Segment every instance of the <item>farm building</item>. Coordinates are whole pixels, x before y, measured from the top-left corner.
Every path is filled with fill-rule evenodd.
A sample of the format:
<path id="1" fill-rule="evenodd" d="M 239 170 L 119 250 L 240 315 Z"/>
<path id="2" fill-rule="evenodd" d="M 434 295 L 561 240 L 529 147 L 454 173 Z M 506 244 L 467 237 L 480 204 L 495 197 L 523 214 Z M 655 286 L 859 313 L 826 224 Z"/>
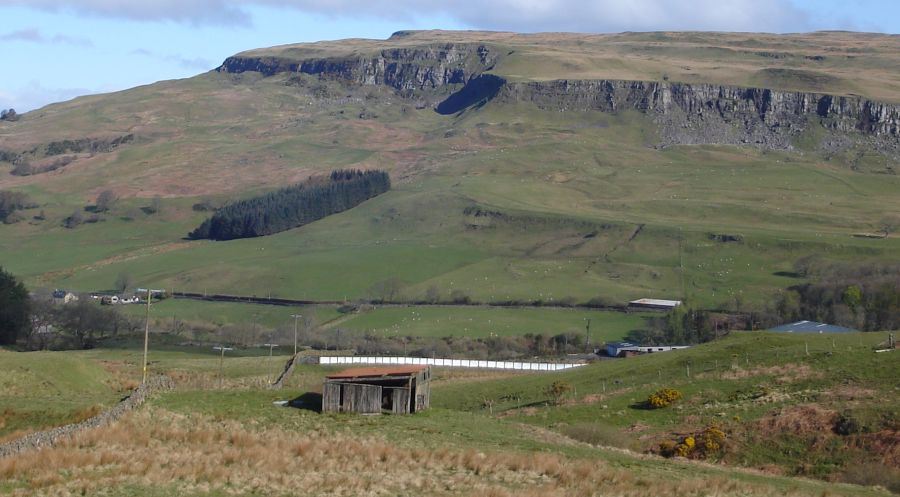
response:
<path id="1" fill-rule="evenodd" d="M 782 325 L 769 329 L 769 331 L 796 333 L 843 333 L 857 331 L 852 329 L 844 327 L 822 323 L 811 321 L 802 320 L 797 322 Z"/>
<path id="2" fill-rule="evenodd" d="M 57 289 L 53 291 L 52 296 L 55 302 L 60 303 L 69 304 L 67 303 L 78 301 L 78 296 L 71 292 L 65 290 Z"/>
<path id="3" fill-rule="evenodd" d="M 326 377 L 323 388 L 322 405 L 322 412 L 353 412 L 371 414 L 392 413 L 396 414 L 411 413 L 427 409 L 430 403 L 430 387 L 431 371 L 429 366 L 409 366 L 400 365 L 388 367 L 373 367 L 351 368 Z"/>
<path id="4" fill-rule="evenodd" d="M 627 357 L 632 355 L 650 353 L 655 353 L 687 348 L 689 346 L 641 346 L 625 342 L 611 342 L 606 344 L 606 352 L 609 357 Z"/>
<path id="5" fill-rule="evenodd" d="M 659 299 L 641 298 L 643 299 L 634 300 L 629 302 L 629 308 L 647 309 L 670 310 L 682 304 L 682 302 L 678 300 L 667 300 Z"/>

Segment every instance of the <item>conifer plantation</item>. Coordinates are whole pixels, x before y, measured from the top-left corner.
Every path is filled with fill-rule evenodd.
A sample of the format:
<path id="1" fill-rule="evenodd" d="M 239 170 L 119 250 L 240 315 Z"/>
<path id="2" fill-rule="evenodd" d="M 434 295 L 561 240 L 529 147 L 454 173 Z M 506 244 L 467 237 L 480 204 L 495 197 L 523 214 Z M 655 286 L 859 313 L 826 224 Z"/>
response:
<path id="1" fill-rule="evenodd" d="M 188 235 L 192 239 L 226 240 L 264 236 L 295 228 L 354 207 L 367 200 L 390 190 L 390 180 L 388 172 L 377 170 L 336 170 L 326 177 L 315 177 L 301 183 L 260 196 L 228 204 L 210 217 Z"/>

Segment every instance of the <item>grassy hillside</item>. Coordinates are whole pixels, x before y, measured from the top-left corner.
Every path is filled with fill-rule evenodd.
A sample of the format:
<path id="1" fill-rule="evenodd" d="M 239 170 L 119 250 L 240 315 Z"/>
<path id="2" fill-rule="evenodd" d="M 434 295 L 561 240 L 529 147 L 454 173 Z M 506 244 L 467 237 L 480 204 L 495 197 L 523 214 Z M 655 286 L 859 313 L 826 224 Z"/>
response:
<path id="1" fill-rule="evenodd" d="M 24 354 L 0 350 L 0 440 L 10 439 L 32 430 L 74 422 L 97 413 L 101 409 L 114 404 L 128 388 L 133 388 L 133 383 L 109 370 L 104 364 L 60 353 L 37 352 Z"/>
<path id="2" fill-rule="evenodd" d="M 16 224 L 0 226 L 0 263 L 34 287 L 63 287 L 81 291 L 110 289 L 119 273 L 129 273 L 137 285 L 189 291 L 333 300 L 367 298 L 374 283 L 393 277 L 403 281 L 402 299 L 420 299 L 433 286 L 447 299 L 455 289 L 478 301 L 592 299 L 621 303 L 637 297 L 686 298 L 706 307 L 731 308 L 766 303 L 776 291 L 804 281 L 790 276 L 796 260 L 812 255 L 834 260 L 892 260 L 899 249 L 897 236 L 866 238 L 882 229 L 887 215 L 900 210 L 893 163 L 864 151 L 827 156 L 814 151 L 815 136 L 803 136 L 792 153 L 726 146 L 682 146 L 657 149 L 656 125 L 647 116 L 632 112 L 546 112 L 527 104 L 490 104 L 448 117 L 431 109 L 450 89 L 425 92 L 408 99 L 384 86 L 357 86 L 306 75 L 212 74 L 164 82 L 112 94 L 79 98 L 26 114 L 16 123 L 0 122 L 0 149 L 27 153 L 36 164 L 56 160 L 43 152 L 52 141 L 84 138 L 108 140 L 132 134 L 134 139 L 107 152 L 63 154 L 73 160 L 62 169 L 30 176 L 12 176 L 12 166 L 0 166 L 0 189 L 27 192 L 38 205 Z M 778 88 L 861 94 L 892 101 L 897 88 L 891 77 L 897 55 L 894 37 L 847 33 L 820 33 L 789 36 L 671 33 L 590 36 L 426 32 L 397 37 L 387 42 L 360 40 L 260 49 L 259 55 L 290 58 L 375 51 L 384 46 L 409 46 L 448 41 L 492 43 L 510 50 L 492 71 L 505 77 L 528 79 L 599 77 L 703 81 L 748 85 L 760 82 Z M 210 213 L 193 210 L 193 205 L 256 194 L 336 168 L 381 168 L 391 172 L 395 189 L 352 210 L 275 236 L 226 242 L 187 241 L 182 238 Z M 99 222 L 62 228 L 63 218 L 89 207 L 102 190 L 111 190 L 120 198 Z M 148 213 L 155 196 L 160 196 L 160 212 Z M 819 76 L 792 78 L 791 73 L 814 72 Z"/>
<path id="3" fill-rule="evenodd" d="M 613 445 L 640 451 L 656 450 L 667 441 L 676 442 L 714 425 L 725 432 L 724 450 L 711 459 L 787 474 L 859 481 L 864 478 L 898 490 L 897 450 L 898 406 L 897 387 L 892 380 L 900 370 L 896 353 L 873 353 L 874 345 L 887 339 L 886 334 L 851 334 L 835 336 L 755 333 L 737 333 L 723 340 L 681 351 L 608 361 L 554 375 L 522 377 L 445 386 L 436 390 L 435 403 L 442 407 L 486 413 L 486 401 L 491 401 L 495 417 L 541 426 L 582 441 Z M 643 404 L 651 394 L 664 387 L 679 390 L 684 398 L 663 409 L 647 409 Z M 553 381 L 562 381 L 573 387 L 556 406 L 545 390 Z"/>
<path id="4" fill-rule="evenodd" d="M 151 369 L 175 376 L 179 388 L 152 398 L 147 406 L 110 427 L 93 431 L 59 447 L 0 461 L 3 491 L 37 495 L 104 491 L 111 495 L 157 495 L 164 490 L 187 495 L 277 493 L 301 485 L 324 495 L 339 492 L 390 492 L 396 495 L 464 495 L 475 489 L 497 495 L 590 495 L 598 491 L 611 494 L 704 495 L 712 490 L 726 495 L 889 495 L 877 489 L 779 476 L 779 472 L 827 478 L 846 477 L 851 463 L 890 455 L 884 427 L 897 413 L 893 381 L 898 369 L 893 353 L 873 354 L 870 345 L 879 338 L 875 334 L 839 336 L 832 350 L 829 337 L 741 334 L 718 343 L 681 352 L 610 361 L 564 373 L 526 374 L 436 370 L 432 410 L 411 416 L 322 415 L 311 410 L 276 407 L 272 403 L 320 390 L 325 367 L 300 366 L 282 392 L 264 388 L 272 363 L 257 356 L 225 357 L 223 379 L 219 378 L 219 358 L 213 351 L 179 348 L 153 349 Z M 654 438 L 686 433 L 708 422 L 717 422 L 727 431 L 727 450 L 718 465 L 644 456 L 603 446 L 622 444 L 639 451 Z M 64 360 L 85 370 L 104 364 L 126 379 L 139 376 L 139 347 L 44 354 L 46 360 Z M 671 408 L 649 411 L 629 407 L 660 384 L 683 390 L 685 399 Z M 867 430 L 850 436 L 822 433 L 819 425 L 834 408 L 857 419 Z M 561 379 L 577 387 L 561 405 L 545 405 L 544 386 Z M 63 382 L 68 370 L 59 369 L 34 386 L 32 395 L 52 395 L 52 382 Z M 496 398 L 493 416 L 481 407 L 483 396 Z M 691 379 L 678 377 L 686 360 L 694 367 Z M 710 361 L 717 356 L 730 360 L 716 372 Z M 499 397 L 519 392 L 518 408 Z M 764 472 L 734 469 L 733 464 L 762 468 Z M 327 477 L 336 473 L 354 475 L 337 480 Z M 862 483 L 886 485 L 889 479 Z M 855 439 L 869 444 L 849 447 Z M 31 406 L 31 397 L 16 406 Z M 769 430 L 749 431 L 759 425 Z"/>

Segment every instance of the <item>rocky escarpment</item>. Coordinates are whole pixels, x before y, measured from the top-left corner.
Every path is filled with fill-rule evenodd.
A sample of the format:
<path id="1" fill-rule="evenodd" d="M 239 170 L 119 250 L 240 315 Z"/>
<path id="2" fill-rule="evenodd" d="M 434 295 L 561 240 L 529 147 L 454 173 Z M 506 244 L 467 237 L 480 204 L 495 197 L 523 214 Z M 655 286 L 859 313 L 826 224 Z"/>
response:
<path id="1" fill-rule="evenodd" d="M 498 93 L 495 100 L 503 101 L 529 102 L 544 110 L 620 112 L 631 109 L 650 114 L 660 126 L 661 146 L 680 144 L 748 144 L 771 149 L 792 149 L 796 139 L 814 123 L 818 123 L 837 138 L 854 138 L 889 156 L 900 157 L 900 106 L 854 97 L 708 84 L 607 80 L 558 80 L 544 82 L 506 83 Z M 849 144 L 840 140 L 832 140 L 828 143 Z"/>
<path id="2" fill-rule="evenodd" d="M 235 73 L 254 71 L 269 75 L 286 72 L 309 74 L 365 85 L 384 85 L 399 90 L 458 89 L 435 109 L 441 114 L 451 114 L 492 101 L 500 103 L 527 102 L 545 110 L 564 112 L 597 111 L 614 113 L 632 109 L 650 115 L 659 126 L 661 146 L 700 144 L 749 145 L 767 149 L 792 150 L 801 136 L 815 125 L 825 130 L 824 136 L 817 136 L 819 148 L 830 153 L 861 144 L 890 158 L 900 158 L 900 105 L 888 104 L 854 96 L 845 96 L 710 84 L 693 84 L 662 81 L 590 80 L 560 80 L 525 82 L 509 82 L 499 76 L 487 73 L 499 59 L 497 50 L 485 44 L 459 44 L 447 43 L 408 48 L 384 49 L 374 55 L 359 55 L 325 58 L 297 59 L 240 55 L 228 58 L 217 71 Z"/>
<path id="3" fill-rule="evenodd" d="M 278 57 L 235 56 L 227 58 L 217 72 L 239 73 L 249 71 L 259 72 L 267 76 L 279 73 L 301 73 L 338 79 L 365 85 L 385 85 L 400 90 L 417 90 L 441 88 L 450 85 L 466 83 L 471 77 L 491 68 L 497 60 L 496 54 L 486 45 L 470 44 L 437 44 L 420 47 L 384 49 L 374 55 L 360 55 L 325 58 L 313 58 L 301 60 Z"/>

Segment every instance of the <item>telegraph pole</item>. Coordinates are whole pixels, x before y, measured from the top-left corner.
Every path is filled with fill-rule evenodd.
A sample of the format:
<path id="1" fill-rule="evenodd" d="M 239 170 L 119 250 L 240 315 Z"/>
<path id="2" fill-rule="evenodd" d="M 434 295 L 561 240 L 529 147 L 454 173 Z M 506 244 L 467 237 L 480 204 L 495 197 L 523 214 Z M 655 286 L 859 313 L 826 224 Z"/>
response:
<path id="1" fill-rule="evenodd" d="M 143 358 L 142 373 L 142 384 L 146 383 L 147 375 L 148 353 L 149 331 L 149 326 L 150 310 L 152 295 L 151 290 L 148 285 L 147 292 L 147 303 L 145 327 Z"/>
<path id="2" fill-rule="evenodd" d="M 586 318 L 586 353 L 590 353 L 590 330 L 591 318 Z"/>
<path id="3" fill-rule="evenodd" d="M 271 343 L 267 343 L 262 345 L 269 347 L 270 351 L 269 358 L 270 368 L 272 371 L 272 378 L 271 382 L 274 383 L 275 379 L 275 377 L 274 364 L 272 363 L 273 357 L 273 348 L 279 346 L 276 344 Z"/>
<path id="4" fill-rule="evenodd" d="M 221 350 L 220 363 L 220 369 L 219 373 L 220 379 L 220 388 L 222 387 L 224 378 L 223 373 L 224 356 L 226 351 L 230 351 L 234 348 L 223 346 L 218 346 L 212 348 L 215 350 Z"/>
<path id="5" fill-rule="evenodd" d="M 296 356 L 298 351 L 298 320 L 303 316 L 300 314 L 293 314 L 290 316 L 294 318 L 294 356 Z"/>

